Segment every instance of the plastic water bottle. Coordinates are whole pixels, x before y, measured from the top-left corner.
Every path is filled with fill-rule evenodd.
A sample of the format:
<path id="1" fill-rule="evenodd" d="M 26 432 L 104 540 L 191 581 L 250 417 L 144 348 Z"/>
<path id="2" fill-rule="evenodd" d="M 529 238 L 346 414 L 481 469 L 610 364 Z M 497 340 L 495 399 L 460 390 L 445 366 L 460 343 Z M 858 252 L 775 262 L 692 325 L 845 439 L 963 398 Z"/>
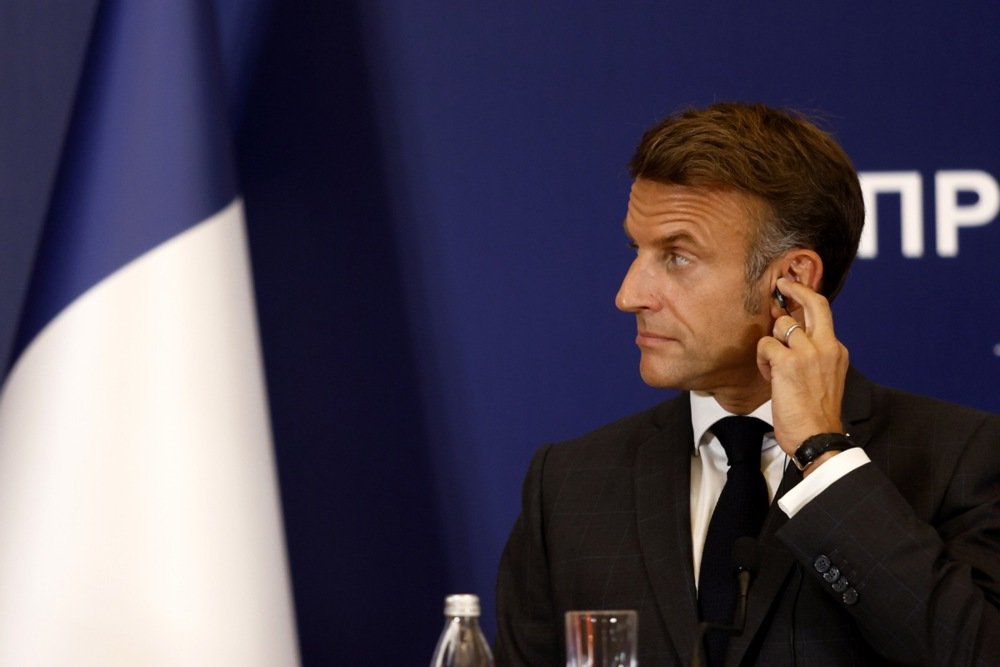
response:
<path id="1" fill-rule="evenodd" d="M 431 667 L 493 667 L 494 663 L 491 651 L 479 625 L 480 605 L 478 596 L 469 594 L 459 594 L 446 596 L 444 609 L 445 625 L 431 662 Z"/>

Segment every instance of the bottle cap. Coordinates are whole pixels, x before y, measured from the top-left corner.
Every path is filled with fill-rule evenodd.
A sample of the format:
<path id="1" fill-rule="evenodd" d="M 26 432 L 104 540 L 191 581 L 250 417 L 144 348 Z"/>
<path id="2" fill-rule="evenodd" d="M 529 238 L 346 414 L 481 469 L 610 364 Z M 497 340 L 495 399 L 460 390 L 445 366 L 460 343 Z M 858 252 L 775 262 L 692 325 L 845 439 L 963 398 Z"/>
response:
<path id="1" fill-rule="evenodd" d="M 473 594 L 454 594 L 445 597 L 444 615 L 449 617 L 460 616 L 480 617 L 480 605 L 478 596 Z"/>

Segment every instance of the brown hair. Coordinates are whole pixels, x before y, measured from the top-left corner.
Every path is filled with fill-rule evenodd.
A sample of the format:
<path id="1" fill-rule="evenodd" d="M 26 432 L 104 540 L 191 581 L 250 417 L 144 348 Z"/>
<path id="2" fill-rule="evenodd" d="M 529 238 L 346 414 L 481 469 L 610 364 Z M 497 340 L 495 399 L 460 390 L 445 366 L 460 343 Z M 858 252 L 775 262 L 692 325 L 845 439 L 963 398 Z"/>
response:
<path id="1" fill-rule="evenodd" d="M 820 291 L 831 300 L 840 290 L 856 253 L 864 220 L 864 205 L 857 174 L 847 155 L 832 137 L 796 111 L 771 108 L 762 104 L 718 103 L 703 109 L 690 109 L 663 120 L 644 134 L 628 167 L 632 177 L 679 185 L 730 188 L 759 197 L 769 209 L 750 234 L 747 262 L 748 285 L 759 279 L 768 265 L 787 250 L 799 247 L 816 251 L 822 259 L 824 271 Z"/>

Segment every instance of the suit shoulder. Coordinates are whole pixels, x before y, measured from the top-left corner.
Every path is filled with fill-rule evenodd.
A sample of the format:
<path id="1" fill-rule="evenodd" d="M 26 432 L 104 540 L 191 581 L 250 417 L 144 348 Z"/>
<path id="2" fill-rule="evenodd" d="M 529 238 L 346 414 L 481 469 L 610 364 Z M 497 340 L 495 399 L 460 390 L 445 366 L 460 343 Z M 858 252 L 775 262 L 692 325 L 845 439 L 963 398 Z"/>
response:
<path id="1" fill-rule="evenodd" d="M 548 456 L 557 458 L 582 456 L 603 458 L 620 456 L 624 450 L 629 450 L 664 429 L 674 429 L 684 426 L 690 431 L 690 409 L 687 394 L 681 394 L 658 404 L 596 428 L 589 432 L 574 438 L 553 444 L 548 447 Z"/>
<path id="2" fill-rule="evenodd" d="M 1000 428 L 1000 415 L 936 398 L 872 383 L 873 404 L 875 411 L 887 413 L 893 421 L 911 424 L 916 428 L 924 428 L 932 424 L 934 428 L 959 433 L 970 432 L 986 426 L 995 429 Z"/>

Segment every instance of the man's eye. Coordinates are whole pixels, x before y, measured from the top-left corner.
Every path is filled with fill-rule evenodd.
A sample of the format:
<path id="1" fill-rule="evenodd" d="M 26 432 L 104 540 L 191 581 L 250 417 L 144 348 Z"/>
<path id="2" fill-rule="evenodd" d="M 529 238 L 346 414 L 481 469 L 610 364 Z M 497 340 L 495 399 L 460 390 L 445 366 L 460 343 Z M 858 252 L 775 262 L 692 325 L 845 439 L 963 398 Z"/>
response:
<path id="1" fill-rule="evenodd" d="M 666 259 L 668 264 L 679 267 L 683 266 L 687 266 L 692 260 L 687 256 L 672 252 L 668 254 Z"/>

